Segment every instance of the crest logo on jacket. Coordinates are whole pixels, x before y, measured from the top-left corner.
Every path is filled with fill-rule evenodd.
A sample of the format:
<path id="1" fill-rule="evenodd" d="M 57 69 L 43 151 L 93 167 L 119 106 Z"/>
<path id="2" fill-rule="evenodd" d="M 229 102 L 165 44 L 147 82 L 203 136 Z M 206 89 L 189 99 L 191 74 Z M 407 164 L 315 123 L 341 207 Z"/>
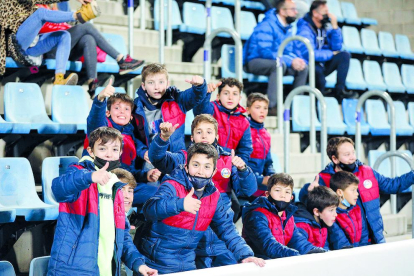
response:
<path id="1" fill-rule="evenodd" d="M 222 177 L 227 179 L 228 178 L 230 177 L 231 173 L 231 171 L 227 168 L 223 168 L 221 171 L 221 175 Z"/>
<path id="2" fill-rule="evenodd" d="M 368 179 L 363 182 L 363 186 L 367 189 L 370 189 L 372 186 L 372 181 Z"/>

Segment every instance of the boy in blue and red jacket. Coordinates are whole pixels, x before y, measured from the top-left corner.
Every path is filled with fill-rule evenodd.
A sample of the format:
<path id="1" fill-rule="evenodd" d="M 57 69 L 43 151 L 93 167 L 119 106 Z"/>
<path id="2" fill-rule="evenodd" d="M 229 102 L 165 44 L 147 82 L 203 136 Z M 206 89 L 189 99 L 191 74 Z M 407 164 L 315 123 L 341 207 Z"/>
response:
<path id="1" fill-rule="evenodd" d="M 215 147 L 206 143 L 197 143 L 190 146 L 186 164 L 175 169 L 172 173 L 165 176 L 162 183 L 154 197 L 148 200 L 143 207 L 143 212 L 148 222 L 139 245 L 140 250 L 144 255 L 149 266 L 158 270 L 162 274 L 172 273 L 196 269 L 195 259 L 197 246 L 209 226 L 226 245 L 238 262 L 253 262 L 261 266 L 265 265 L 264 260 L 253 257 L 253 252 L 237 232 L 233 220 L 233 213 L 221 196 L 219 191 L 214 186 L 212 179 L 217 169 L 218 154 Z"/>
<path id="2" fill-rule="evenodd" d="M 243 88 L 243 84 L 236 79 L 232 78 L 226 78 L 221 80 L 218 90 L 217 100 L 213 102 L 209 102 L 211 96 L 208 92 L 203 102 L 194 108 L 193 112 L 195 116 L 202 114 L 211 114 L 217 121 L 219 126 L 218 135 L 219 135 L 218 144 L 230 153 L 232 149 L 235 150 L 236 155 L 240 157 L 247 163 L 252 152 L 252 140 L 249 122 L 243 114 L 247 111 L 240 105 L 241 95 Z"/>
<path id="3" fill-rule="evenodd" d="M 337 216 L 336 210 L 339 204 L 339 196 L 329 188 L 324 186 L 315 187 L 309 194 L 306 207 L 302 202 L 297 205 L 298 209 L 294 216 L 295 222 L 298 229 L 307 240 L 315 246 L 322 247 L 326 250 L 329 250 L 328 228 L 333 225 Z"/>
<path id="4" fill-rule="evenodd" d="M 84 156 L 79 162 L 69 167 L 67 173 L 54 179 L 52 185 L 52 190 L 56 200 L 60 202 L 58 219 L 48 267 L 48 276 L 73 274 L 110 276 L 111 275 L 120 276 L 121 260 L 132 270 L 145 275 L 157 275 L 157 271 L 146 266 L 145 260 L 135 247 L 129 234 L 129 224 L 125 217 L 125 212 L 123 194 L 121 190 L 125 184 L 120 182 L 115 174 L 109 173 L 112 169 L 119 167 L 122 150 L 121 146 L 123 138 L 120 132 L 114 128 L 102 127 L 97 129 L 90 134 L 88 152 L 90 156 Z"/>
<path id="5" fill-rule="evenodd" d="M 247 103 L 247 111 L 249 115 L 248 119 L 250 123 L 251 133 L 253 145 L 253 151 L 250 157 L 248 164 L 256 175 L 258 191 L 253 195 L 262 197 L 267 189 L 267 183 L 270 176 L 275 173 L 273 166 L 273 161 L 271 155 L 271 137 L 269 132 L 264 127 L 264 122 L 268 113 L 269 101 L 267 97 L 261 93 L 252 93 L 248 96 Z"/>
<path id="6" fill-rule="evenodd" d="M 256 182 L 255 177 L 252 171 L 244 162 L 240 157 L 234 156 L 224 151 L 221 147 L 217 145 L 218 133 L 218 123 L 210 114 L 201 114 L 196 116 L 191 125 L 191 140 L 195 143 L 205 143 L 213 145 L 217 150 L 219 157 L 217 164 L 217 171 L 213 176 L 212 180 L 219 192 L 224 203 L 229 209 L 231 206 L 230 194 L 232 189 L 237 196 L 250 197 L 256 190 Z M 187 152 L 183 151 L 172 153 L 167 150 L 169 143 L 169 138 L 176 129 L 169 123 L 164 123 L 160 125 L 161 130 L 161 134 L 155 138 L 149 149 L 149 158 L 153 165 L 165 174 L 170 173 L 181 164 L 187 163 Z M 224 242 L 223 243 L 209 227 L 198 246 L 196 252 L 197 256 L 196 261 L 197 268 L 215 267 L 225 265 L 236 264 L 237 262 L 233 255 L 227 248 Z"/>
<path id="7" fill-rule="evenodd" d="M 380 192 L 388 194 L 393 194 L 404 191 L 414 183 L 414 172 L 412 171 L 401 176 L 393 178 L 385 177 L 356 159 L 355 152 L 354 143 L 350 138 L 344 137 L 334 137 L 329 140 L 326 151 L 328 156 L 332 162 L 326 166 L 324 170 L 320 172 L 311 184 L 307 184 L 301 189 L 299 198 L 301 202 L 306 203 L 306 199 L 308 192 L 318 185 L 329 186 L 331 177 L 338 171 L 347 171 L 353 173 L 359 180 L 359 184 L 358 189 L 359 195 L 357 203 L 361 209 L 363 214 L 366 218 L 369 229 L 371 230 L 369 239 L 372 244 L 385 243 L 383 231 L 383 221 L 380 212 Z"/>
<path id="8" fill-rule="evenodd" d="M 265 259 L 272 259 L 299 255 L 304 254 L 319 253 L 326 252 L 323 248 L 316 247 L 309 242 L 299 231 L 295 225 L 293 214 L 294 214 L 298 208 L 290 203 L 293 198 L 293 180 L 290 175 L 283 173 L 275 174 L 270 177 L 267 185 L 268 189 L 264 196 L 259 197 L 250 204 L 245 205 L 242 211 L 243 227 L 243 236 L 248 244 L 251 246 L 256 255 Z"/>

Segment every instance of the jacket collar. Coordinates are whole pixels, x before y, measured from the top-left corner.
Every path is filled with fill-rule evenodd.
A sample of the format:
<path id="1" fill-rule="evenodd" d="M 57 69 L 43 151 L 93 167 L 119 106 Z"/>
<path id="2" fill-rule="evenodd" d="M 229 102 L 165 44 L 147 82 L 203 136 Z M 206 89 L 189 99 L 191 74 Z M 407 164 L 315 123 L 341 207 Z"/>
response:
<path id="1" fill-rule="evenodd" d="M 316 221 L 313 215 L 308 211 L 307 211 L 306 207 L 303 203 L 299 203 L 297 204 L 298 210 L 294 213 L 295 223 L 300 222 L 304 222 L 310 224 L 315 227 L 320 228 L 322 228 L 320 224 Z"/>
<path id="2" fill-rule="evenodd" d="M 325 169 L 320 172 L 323 173 L 331 174 L 331 175 L 336 173 L 335 168 L 335 164 L 332 162 L 330 162 L 325 168 Z M 354 174 L 358 172 L 359 171 L 359 167 L 363 165 L 363 164 L 360 160 L 356 160 L 356 167 L 353 172 Z"/>
<path id="3" fill-rule="evenodd" d="M 247 203 L 247 204 L 243 206 L 242 212 L 242 216 L 244 216 L 251 211 L 252 211 L 258 208 L 262 208 L 266 209 L 277 216 L 279 216 L 277 208 L 272 204 L 270 202 L 266 197 L 262 196 L 261 196 L 257 198 L 251 203 Z M 298 208 L 292 204 L 291 204 L 286 208 L 285 212 L 286 216 L 286 221 L 288 221 L 293 215 L 297 210 Z"/>
<path id="4" fill-rule="evenodd" d="M 274 9 L 271 9 L 265 13 L 265 17 L 263 21 L 269 21 L 269 23 L 274 22 L 277 26 L 279 28 L 285 33 L 289 31 L 290 28 L 291 30 L 291 24 L 287 24 L 285 27 L 282 22 L 281 23 L 277 15 L 277 13 L 275 8 L 272 8 Z"/>
<path id="5" fill-rule="evenodd" d="M 253 120 L 249 114 L 248 119 L 251 127 L 255 129 L 260 129 L 264 128 L 264 123 L 259 123 Z"/>
<path id="6" fill-rule="evenodd" d="M 336 210 L 338 214 L 348 213 L 349 212 L 357 206 L 355 205 L 351 205 L 350 207 L 346 209 L 341 209 L 343 208 L 337 207 L 337 208 Z"/>
<path id="7" fill-rule="evenodd" d="M 120 131 L 121 133 L 129 135 L 133 135 L 134 128 L 132 124 L 130 123 L 129 123 L 126 125 L 122 126 L 117 124 L 113 121 L 111 117 L 107 118 L 109 119 L 112 125 L 112 127 Z"/>
<path id="8" fill-rule="evenodd" d="M 138 96 L 136 100 L 135 99 L 136 103 L 138 101 L 142 103 L 142 106 L 147 108 L 148 110 L 153 111 L 153 110 L 161 108 L 161 105 L 167 100 L 174 100 L 177 92 L 179 94 L 179 90 L 175 87 L 173 86 L 169 86 L 166 91 L 162 98 L 160 100 L 157 105 L 154 105 L 150 102 L 145 90 L 140 86 L 137 92 L 136 92 Z"/>
<path id="9" fill-rule="evenodd" d="M 242 114 L 246 112 L 246 109 L 239 104 L 236 109 L 236 110 L 233 111 L 228 109 L 223 106 L 222 105 L 218 100 L 217 100 L 212 103 L 214 104 L 218 107 L 220 111 L 230 115 L 236 115 L 234 116 L 240 115 L 244 115 Z"/>

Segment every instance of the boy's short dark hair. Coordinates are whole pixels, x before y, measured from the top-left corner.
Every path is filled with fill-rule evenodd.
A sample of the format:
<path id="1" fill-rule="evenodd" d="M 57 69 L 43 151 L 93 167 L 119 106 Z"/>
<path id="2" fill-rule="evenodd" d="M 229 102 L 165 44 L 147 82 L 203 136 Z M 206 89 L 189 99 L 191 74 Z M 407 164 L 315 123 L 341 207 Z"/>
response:
<path id="1" fill-rule="evenodd" d="M 218 159 L 218 154 L 216 149 L 213 145 L 204 143 L 194 143 L 194 144 L 190 146 L 187 152 L 187 166 L 188 166 L 190 161 L 194 155 L 198 154 L 202 154 L 207 155 L 208 159 L 212 158 L 215 167 Z"/>
<path id="2" fill-rule="evenodd" d="M 142 79 L 142 82 L 145 82 L 146 78 L 150 75 L 157 74 L 162 73 L 160 74 L 165 74 L 165 75 L 168 81 L 168 71 L 166 68 L 165 64 L 156 63 L 152 63 L 143 67 L 141 75 Z"/>
<path id="3" fill-rule="evenodd" d="M 338 206 L 340 202 L 339 196 L 331 189 L 325 186 L 318 186 L 308 193 L 307 202 L 307 209 L 313 216 L 313 212 L 314 208 L 317 208 L 322 213 L 325 208 L 333 206 L 338 207 Z"/>
<path id="4" fill-rule="evenodd" d="M 240 89 L 239 90 L 240 94 L 243 89 L 243 83 L 242 83 L 238 80 L 234 78 L 224 78 L 222 79 L 221 80 L 222 84 L 218 87 L 218 95 L 226 85 L 230 87 L 233 87 L 235 86 Z"/>
<path id="5" fill-rule="evenodd" d="M 113 170 L 112 169 L 111 173 L 114 173 L 118 178 L 121 182 L 125 183 L 130 186 L 131 186 L 134 190 L 137 185 L 137 183 L 134 177 L 131 172 L 121 168 L 117 168 Z"/>
<path id="6" fill-rule="evenodd" d="M 134 100 L 128 95 L 124 93 L 115 93 L 107 99 L 107 110 L 110 111 L 112 105 L 118 100 L 119 100 L 122 102 L 129 104 L 131 107 L 131 112 L 134 108 Z"/>
<path id="7" fill-rule="evenodd" d="M 278 174 L 273 174 L 269 179 L 267 185 L 267 191 L 270 192 L 273 186 L 277 185 L 278 184 L 285 186 L 289 186 L 292 190 L 293 192 L 294 183 L 293 179 L 289 174 L 283 173 L 276 173 Z"/>
<path id="8" fill-rule="evenodd" d="M 354 143 L 353 140 L 347 137 L 334 137 L 330 139 L 329 138 L 328 144 L 326 150 L 326 152 L 331 161 L 332 161 L 332 156 L 338 157 L 338 147 L 343 144 L 345 143 L 349 143 L 353 145 L 354 147 Z"/>
<path id="9" fill-rule="evenodd" d="M 323 5 L 326 5 L 327 3 L 327 1 L 313 1 L 310 7 L 310 13 L 312 17 L 313 13 L 313 9 L 314 10 L 318 8 Z"/>
<path id="10" fill-rule="evenodd" d="M 217 121 L 212 115 L 208 114 L 200 114 L 195 117 L 191 125 L 191 135 L 194 135 L 194 130 L 199 124 L 203 122 L 212 124 L 214 127 L 217 136 L 218 132 L 218 123 Z"/>
<path id="11" fill-rule="evenodd" d="M 268 106 L 269 104 L 269 100 L 267 96 L 263 94 L 258 92 L 254 92 L 249 95 L 247 99 L 247 107 L 250 108 L 253 104 L 254 102 L 259 101 L 263 101 L 267 103 Z"/>
<path id="12" fill-rule="evenodd" d="M 114 128 L 104 126 L 98 128 L 91 132 L 88 138 L 89 142 L 89 146 L 92 150 L 93 148 L 95 143 L 99 140 L 101 140 L 101 144 L 103 145 L 110 141 L 112 141 L 119 140 L 120 142 L 121 148 L 122 150 L 123 138 L 121 132 Z"/>
<path id="13" fill-rule="evenodd" d="M 353 173 L 344 171 L 340 171 L 338 172 L 337 172 L 331 177 L 330 182 L 330 188 L 335 192 L 339 189 L 344 190 L 351 185 L 354 184 L 358 185 L 359 184 L 359 180 Z"/>

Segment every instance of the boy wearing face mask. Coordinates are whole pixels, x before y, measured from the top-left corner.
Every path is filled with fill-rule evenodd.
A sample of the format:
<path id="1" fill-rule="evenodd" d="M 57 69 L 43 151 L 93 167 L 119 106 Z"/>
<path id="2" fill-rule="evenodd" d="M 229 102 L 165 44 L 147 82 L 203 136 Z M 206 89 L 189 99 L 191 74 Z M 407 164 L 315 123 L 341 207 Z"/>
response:
<path id="1" fill-rule="evenodd" d="M 326 153 L 332 162 L 327 165 L 324 170 L 320 172 L 312 183 L 304 185 L 300 192 L 299 198 L 301 202 L 306 203 L 308 192 L 317 186 L 321 185 L 330 187 L 330 179 L 336 172 L 345 171 L 353 173 L 359 180 L 358 192 L 359 194 L 357 204 L 361 207 L 362 213 L 366 218 L 368 226 L 370 230 L 370 235 L 369 239 L 372 244 L 385 243 L 383 221 L 380 212 L 380 192 L 387 194 L 395 194 L 403 191 L 409 188 L 414 182 L 414 172 L 412 171 L 398 177 L 392 178 L 385 177 L 370 167 L 364 164 L 356 158 L 355 152 L 354 143 L 350 138 L 344 137 L 333 137 L 328 142 Z"/>
<path id="2" fill-rule="evenodd" d="M 264 266 L 264 260 L 254 257 L 251 249 L 239 235 L 233 223 L 233 213 L 214 185 L 212 179 L 217 169 L 218 154 L 215 147 L 206 143 L 195 143 L 188 149 L 186 164 L 180 166 L 164 177 L 163 182 L 154 196 L 146 202 L 143 208 L 143 212 L 147 222 L 143 236 L 138 246 L 143 253 L 149 266 L 158 270 L 162 274 L 172 273 L 196 269 L 195 259 L 197 246 L 209 226 L 226 245 L 233 254 L 237 262 L 253 262 L 260 266 Z"/>
<path id="3" fill-rule="evenodd" d="M 58 219 L 48 269 L 48 275 L 65 275 L 74 274 L 112 276 L 119 276 L 121 272 L 121 258 L 130 269 L 145 275 L 157 275 L 157 271 L 146 266 L 145 260 L 133 244 L 129 231 L 129 224 L 125 217 L 125 211 L 123 195 L 121 189 L 125 184 L 120 182 L 115 174 L 108 172 L 119 167 L 123 138 L 120 132 L 113 128 L 101 127 L 90 133 L 88 151 L 89 155 L 81 158 L 78 163 L 71 165 L 65 174 L 54 179 L 52 183 L 52 190 L 56 200 L 60 202 Z"/>
<path id="4" fill-rule="evenodd" d="M 305 254 L 318 253 L 326 252 L 323 248 L 317 247 L 310 243 L 299 231 L 295 225 L 295 221 L 293 215 L 296 211 L 297 207 L 290 203 L 293 198 L 293 180 L 290 175 L 283 173 L 271 175 L 267 184 L 268 188 L 264 196 L 259 197 L 250 204 L 245 205 L 242 212 L 243 224 L 243 236 L 248 244 L 250 245 L 257 256 L 267 259 L 271 259 L 294 256 Z"/>

